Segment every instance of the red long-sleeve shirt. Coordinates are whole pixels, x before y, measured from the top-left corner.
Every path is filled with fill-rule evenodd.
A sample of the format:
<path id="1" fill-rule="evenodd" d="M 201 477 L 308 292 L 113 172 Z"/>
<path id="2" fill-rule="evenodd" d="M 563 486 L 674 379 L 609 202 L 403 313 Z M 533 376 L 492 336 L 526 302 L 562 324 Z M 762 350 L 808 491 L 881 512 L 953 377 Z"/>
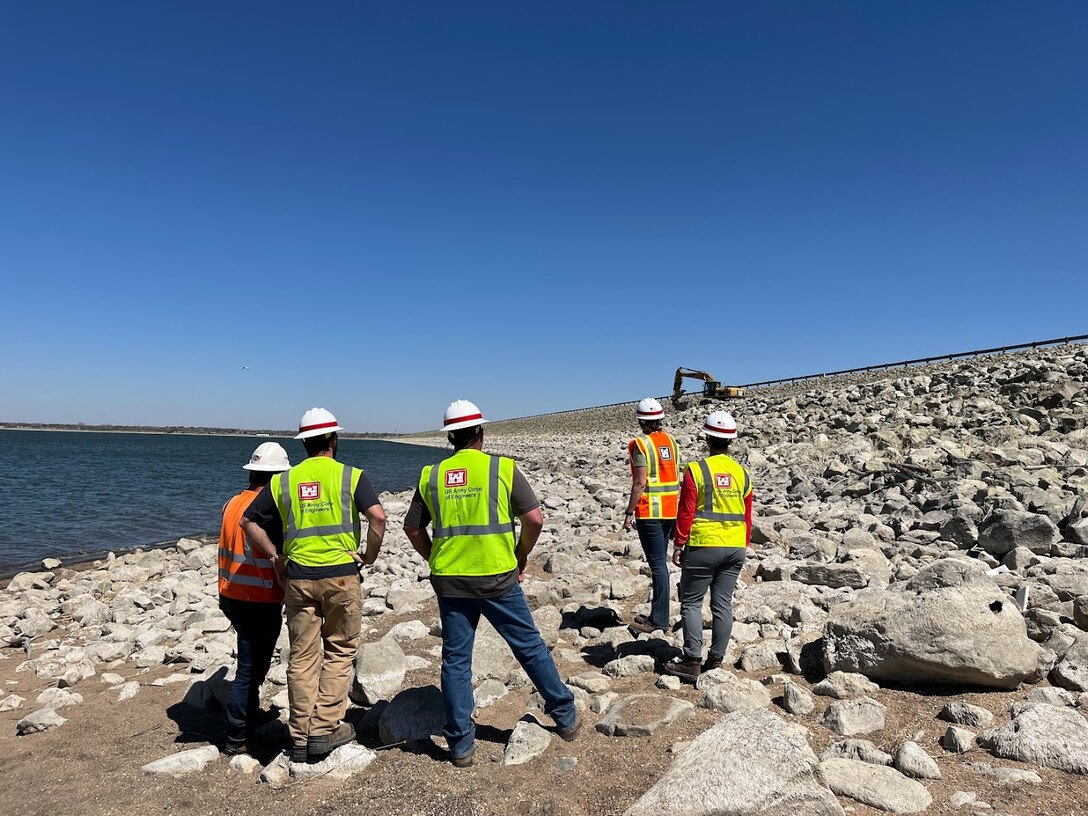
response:
<path id="1" fill-rule="evenodd" d="M 694 520 L 698 499 L 698 489 L 690 471 L 686 471 L 684 477 L 679 500 L 679 504 L 674 543 L 677 547 L 686 545 L 689 539 L 691 527 Z M 752 501 L 753 493 L 749 493 L 745 498 L 745 516 L 746 546 L 750 546 L 752 522 Z"/>

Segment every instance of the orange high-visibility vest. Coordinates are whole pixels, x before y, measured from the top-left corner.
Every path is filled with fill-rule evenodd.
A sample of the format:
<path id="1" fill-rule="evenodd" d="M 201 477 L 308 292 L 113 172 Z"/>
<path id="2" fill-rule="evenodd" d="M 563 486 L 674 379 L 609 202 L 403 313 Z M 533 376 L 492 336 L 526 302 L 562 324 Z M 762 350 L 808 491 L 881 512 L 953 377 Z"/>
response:
<path id="1" fill-rule="evenodd" d="M 676 519 L 680 488 L 679 473 L 677 461 L 678 453 L 676 442 L 671 435 L 663 431 L 656 431 L 648 435 L 636 438 L 629 443 L 629 454 L 632 458 L 632 472 L 634 472 L 633 456 L 636 448 L 645 456 L 647 463 L 647 485 L 636 509 L 636 517 L 640 519 Z"/>
<path id="2" fill-rule="evenodd" d="M 228 501 L 224 507 L 218 553 L 218 593 L 235 600 L 256 602 L 277 603 L 283 600 L 283 589 L 276 583 L 272 561 L 251 550 L 239 525 L 242 515 L 259 493 L 255 490 L 246 490 Z"/>

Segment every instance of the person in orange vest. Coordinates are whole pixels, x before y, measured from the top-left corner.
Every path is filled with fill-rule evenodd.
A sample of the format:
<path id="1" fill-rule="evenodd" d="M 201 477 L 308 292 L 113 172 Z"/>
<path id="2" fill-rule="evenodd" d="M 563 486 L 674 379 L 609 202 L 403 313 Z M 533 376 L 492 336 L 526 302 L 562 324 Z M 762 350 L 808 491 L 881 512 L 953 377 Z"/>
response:
<path id="1" fill-rule="evenodd" d="M 630 627 L 633 632 L 649 634 L 657 630 L 667 630 L 669 626 L 669 580 L 667 547 L 674 531 L 679 496 L 678 451 L 675 439 L 661 428 L 664 412 L 660 402 L 653 398 L 645 398 L 638 403 L 635 413 L 643 435 L 632 440 L 628 446 L 632 478 L 631 490 L 623 525 L 625 532 L 635 526 L 651 571 L 652 583 L 651 616 L 636 615 Z"/>
<path id="2" fill-rule="evenodd" d="M 218 554 L 218 587 L 220 607 L 237 633 L 237 666 L 226 708 L 226 730 L 225 753 L 231 755 L 244 753 L 255 729 L 276 716 L 273 712 L 261 712 L 259 698 L 260 688 L 267 675 L 282 625 L 283 589 L 277 580 L 272 562 L 249 547 L 239 523 L 243 514 L 274 474 L 288 470 L 291 466 L 286 451 L 278 443 L 266 442 L 255 449 L 248 463 L 242 466 L 249 474 L 249 487 L 226 502 L 223 508 Z M 282 534 L 277 524 L 268 533 L 278 537 L 282 547 Z"/>
<path id="3" fill-rule="evenodd" d="M 663 666 L 666 673 L 694 683 L 701 673 L 720 667 L 726 653 L 733 623 L 732 595 L 740 575 L 751 538 L 752 502 L 753 492 L 749 471 L 728 454 L 732 440 L 737 437 L 737 425 L 732 415 L 725 411 L 715 411 L 706 419 L 703 430 L 710 456 L 688 465 L 684 476 L 674 544 L 673 563 L 682 568 L 679 590 L 684 644 L 683 654 Z M 702 610 L 703 600 L 708 590 L 711 594 L 712 640 L 706 662 L 702 663 L 703 627 Z"/>

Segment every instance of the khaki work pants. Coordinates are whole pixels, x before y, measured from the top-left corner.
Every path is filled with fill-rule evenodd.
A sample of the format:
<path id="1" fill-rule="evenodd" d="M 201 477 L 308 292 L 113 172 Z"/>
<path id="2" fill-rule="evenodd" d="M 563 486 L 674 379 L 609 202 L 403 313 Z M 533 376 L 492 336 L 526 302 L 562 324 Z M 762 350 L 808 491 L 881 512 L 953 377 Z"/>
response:
<path id="1" fill-rule="evenodd" d="M 360 638 L 362 595 L 358 576 L 318 579 L 287 579 L 285 602 L 290 648 L 287 676 L 290 705 L 289 731 L 294 744 L 304 744 L 309 737 L 328 734 L 336 729 L 346 710 L 349 681 Z"/>

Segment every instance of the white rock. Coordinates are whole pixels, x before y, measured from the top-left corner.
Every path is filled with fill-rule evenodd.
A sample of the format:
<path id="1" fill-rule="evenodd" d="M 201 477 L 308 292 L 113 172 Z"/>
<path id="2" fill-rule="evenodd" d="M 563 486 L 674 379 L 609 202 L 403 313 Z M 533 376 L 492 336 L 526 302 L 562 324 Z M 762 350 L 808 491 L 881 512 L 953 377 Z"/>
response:
<path id="1" fill-rule="evenodd" d="M 926 809 L 933 799 L 923 785 L 916 781 L 909 779 L 893 768 L 875 765 L 848 759 L 829 759 L 821 763 L 821 771 L 825 780 L 834 792 L 879 809 L 900 814 L 916 813 Z"/>
<path id="2" fill-rule="evenodd" d="M 941 773 L 936 761 L 925 752 L 916 742 L 906 741 L 900 745 L 894 756 L 893 766 L 905 775 L 913 778 L 940 779 Z"/>
<path id="3" fill-rule="evenodd" d="M 203 770 L 208 764 L 217 760 L 219 756 L 219 751 L 214 745 L 185 750 L 146 764 L 140 769 L 147 773 L 168 775 L 176 777 Z"/>
<path id="4" fill-rule="evenodd" d="M 65 689 L 57 688 L 50 688 L 42 691 L 35 700 L 36 704 L 45 707 L 50 707 L 56 709 L 83 704 L 84 699 L 82 695 Z"/>
<path id="5" fill-rule="evenodd" d="M 233 770 L 243 774 L 251 774 L 261 770 L 261 765 L 258 760 L 246 754 L 242 754 L 232 757 L 229 763 L 229 767 Z"/>
<path id="6" fill-rule="evenodd" d="M 23 735 L 42 732 L 64 724 L 67 720 L 51 708 L 44 708 L 27 715 L 18 722 L 16 728 L 18 735 Z"/>
<path id="7" fill-rule="evenodd" d="M 552 740 L 552 733 L 534 722 L 521 720 L 515 726 L 504 751 L 503 765 L 519 765 L 530 761 L 547 750 Z"/>
<path id="8" fill-rule="evenodd" d="M 344 780 L 363 772 L 378 756 L 375 752 L 359 744 L 351 743 L 337 748 L 319 763 L 289 763 L 289 771 L 292 779 L 313 779 L 322 778 L 332 780 Z"/>
<path id="9" fill-rule="evenodd" d="M 0 703 L 0 711 L 11 711 L 21 709 L 25 702 L 26 699 L 16 694 L 8 694 Z"/>

